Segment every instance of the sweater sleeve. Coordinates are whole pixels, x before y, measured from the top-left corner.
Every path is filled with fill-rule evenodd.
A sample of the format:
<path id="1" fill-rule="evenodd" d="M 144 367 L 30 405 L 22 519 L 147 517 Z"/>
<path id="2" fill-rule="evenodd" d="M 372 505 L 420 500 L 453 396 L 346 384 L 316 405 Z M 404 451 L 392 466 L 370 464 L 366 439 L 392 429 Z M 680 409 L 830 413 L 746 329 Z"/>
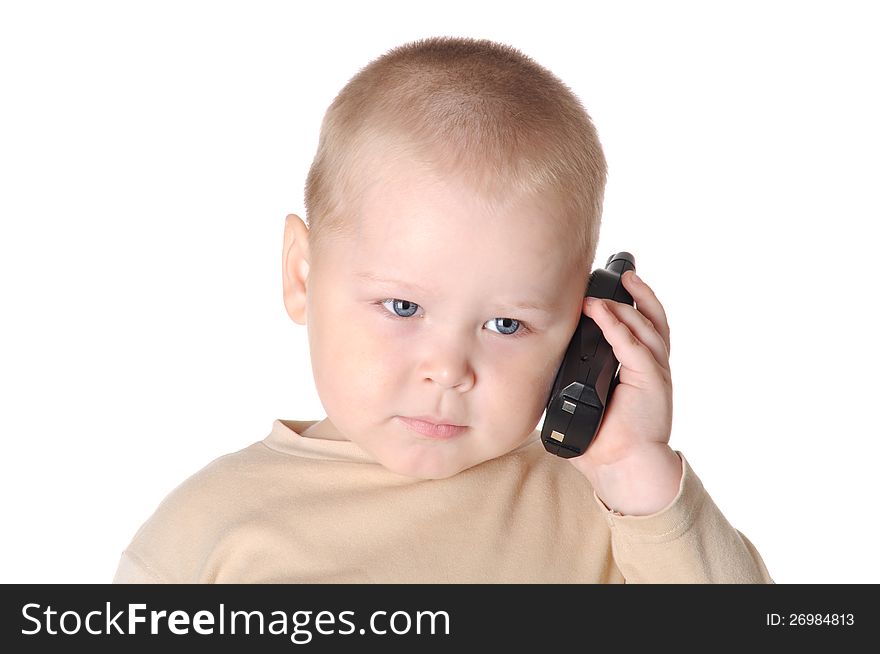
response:
<path id="1" fill-rule="evenodd" d="M 754 545 L 742 534 L 730 525 L 711 498 L 681 452 L 676 450 L 682 461 L 683 474 L 678 493 L 668 506 L 653 514 L 645 516 L 625 516 L 608 509 L 594 491 L 593 496 L 610 527 L 613 557 L 627 583 L 774 583 Z"/>

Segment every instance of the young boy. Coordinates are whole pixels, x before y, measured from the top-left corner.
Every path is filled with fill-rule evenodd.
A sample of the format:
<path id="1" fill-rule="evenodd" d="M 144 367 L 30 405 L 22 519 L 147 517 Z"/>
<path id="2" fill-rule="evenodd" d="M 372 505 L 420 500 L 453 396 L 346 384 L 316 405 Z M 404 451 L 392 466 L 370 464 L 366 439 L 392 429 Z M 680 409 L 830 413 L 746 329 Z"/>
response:
<path id="1" fill-rule="evenodd" d="M 637 306 L 584 299 L 596 251 L 607 166 L 593 124 L 579 101 L 559 79 L 514 48 L 484 40 L 434 37 L 397 47 L 363 68 L 336 97 L 324 119 L 317 153 L 306 182 L 307 227 L 296 214 L 286 219 L 282 261 L 284 304 L 292 320 L 307 327 L 315 384 L 327 417 L 320 421 L 276 420 L 267 438 L 216 460 L 174 489 L 123 552 L 115 582 L 441 582 L 774 583 L 755 547 L 726 521 L 681 453 L 670 448 L 672 400 L 668 326 L 663 307 L 648 286 L 629 272 L 622 279 Z M 580 457 L 566 460 L 545 452 L 538 428 L 555 375 L 582 312 L 595 320 L 621 363 L 620 381 L 591 447 Z"/>

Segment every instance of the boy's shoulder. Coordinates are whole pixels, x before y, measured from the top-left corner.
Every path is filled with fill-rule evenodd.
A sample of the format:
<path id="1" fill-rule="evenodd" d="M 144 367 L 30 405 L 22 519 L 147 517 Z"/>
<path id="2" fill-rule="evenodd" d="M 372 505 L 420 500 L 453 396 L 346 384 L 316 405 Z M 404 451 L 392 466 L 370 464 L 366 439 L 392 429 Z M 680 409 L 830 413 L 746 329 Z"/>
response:
<path id="1" fill-rule="evenodd" d="M 194 581 L 187 573 L 200 568 L 198 562 L 208 550 L 205 545 L 218 537 L 235 512 L 247 479 L 262 457 L 262 445 L 258 442 L 239 450 L 216 458 L 180 483 L 165 496 L 151 515 L 141 524 L 123 553 L 114 581 L 145 583 L 149 580 L 167 582 L 183 582 Z"/>
<path id="2" fill-rule="evenodd" d="M 296 466 L 304 461 L 300 456 L 289 456 L 274 446 L 282 421 L 276 420 L 269 435 L 242 448 L 216 457 L 185 479 L 169 492 L 159 505 L 157 513 L 164 511 L 187 512 L 200 510 L 207 506 L 228 508 L 245 500 L 254 493 L 264 488 L 272 488 L 270 481 L 276 475 L 289 479 L 297 477 Z M 218 515 L 216 509 L 212 515 Z"/>
<path id="3" fill-rule="evenodd" d="M 174 487 L 160 502 L 154 513 L 140 531 L 149 526 L 186 524 L 192 526 L 209 522 L 221 513 L 218 509 L 240 501 L 250 482 L 258 479 L 267 462 L 267 453 L 260 440 L 238 450 L 215 458 Z"/>

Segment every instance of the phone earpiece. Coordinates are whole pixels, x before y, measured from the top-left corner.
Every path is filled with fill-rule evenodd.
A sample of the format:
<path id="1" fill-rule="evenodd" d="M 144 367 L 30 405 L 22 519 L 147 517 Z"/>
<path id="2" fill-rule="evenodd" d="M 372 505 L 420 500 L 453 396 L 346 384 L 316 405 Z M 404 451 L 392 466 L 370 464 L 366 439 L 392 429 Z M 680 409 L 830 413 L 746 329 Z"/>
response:
<path id="1" fill-rule="evenodd" d="M 541 436 L 545 449 L 551 453 L 564 458 L 577 457 L 584 453 L 594 438 L 619 379 L 618 375 L 619 363 L 600 329 L 592 319 L 582 314 L 568 346 L 549 395 Z M 624 271 L 635 270 L 634 256 L 627 252 L 619 252 L 610 256 L 604 268 L 598 268 L 591 273 L 587 287 L 587 296 L 609 299 L 634 306 L 634 300 L 624 287 L 621 279 Z"/>

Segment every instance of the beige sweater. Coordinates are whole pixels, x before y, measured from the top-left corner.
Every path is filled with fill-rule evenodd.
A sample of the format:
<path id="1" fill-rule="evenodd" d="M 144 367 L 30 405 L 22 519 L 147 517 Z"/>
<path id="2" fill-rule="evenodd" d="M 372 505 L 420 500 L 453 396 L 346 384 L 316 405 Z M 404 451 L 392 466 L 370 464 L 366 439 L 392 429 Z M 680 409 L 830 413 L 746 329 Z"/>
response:
<path id="1" fill-rule="evenodd" d="M 678 495 L 666 508 L 649 516 L 619 516 L 606 509 L 586 478 L 565 460 L 545 452 L 538 432 L 514 451 L 442 480 L 418 480 L 389 471 L 353 442 L 316 439 L 299 436 L 315 421 L 276 420 L 268 437 L 234 453 L 216 459 L 172 491 L 139 530 L 121 556 L 114 583 L 698 583 L 774 583 L 754 545 L 726 521 L 683 456 L 683 476 Z"/>

